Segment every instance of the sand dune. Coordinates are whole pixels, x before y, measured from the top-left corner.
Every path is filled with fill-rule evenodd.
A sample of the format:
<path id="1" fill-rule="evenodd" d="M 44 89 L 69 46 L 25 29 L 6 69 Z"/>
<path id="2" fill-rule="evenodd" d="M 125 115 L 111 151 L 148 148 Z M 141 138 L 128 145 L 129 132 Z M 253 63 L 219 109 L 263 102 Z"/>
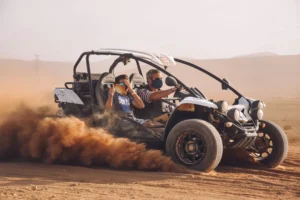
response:
<path id="1" fill-rule="evenodd" d="M 289 56 L 270 56 L 248 57 L 243 57 L 227 59 L 203 60 L 190 60 L 194 63 L 221 77 L 226 77 L 234 87 L 247 96 L 251 96 L 255 98 L 261 98 L 265 99 L 299 97 L 300 95 L 300 80 L 298 76 L 300 72 L 299 64 L 300 62 L 300 55 L 293 55 Z M 74 63 L 68 62 L 58 62 L 40 61 L 39 66 L 38 77 L 36 74 L 36 61 L 30 61 L 5 59 L 0 60 L 0 72 L 2 76 L 1 80 L 14 85 L 15 81 L 22 82 L 26 80 L 26 84 L 34 84 L 38 83 L 39 86 L 50 90 L 56 86 L 63 86 L 64 82 L 72 80 L 73 66 L 77 58 L 75 58 Z M 232 97 L 228 92 L 220 91 L 221 86 L 213 80 L 197 71 L 183 66 L 179 64 L 175 67 L 167 69 L 169 71 L 188 85 L 198 87 L 208 96 L 212 98 Z M 111 60 L 94 62 L 91 64 L 94 72 L 100 72 L 107 71 L 112 59 Z M 129 74 L 133 72 L 137 72 L 137 70 L 127 66 L 119 68 L 123 71 Z M 85 63 L 82 61 L 80 69 L 85 71 Z M 144 72 L 148 69 L 147 66 L 143 66 Z M 44 81 L 51 83 L 46 85 L 51 87 L 46 87 Z M 20 87 L 19 83 L 16 83 L 16 86 Z M 2 83 L 0 87 L 4 87 Z"/>

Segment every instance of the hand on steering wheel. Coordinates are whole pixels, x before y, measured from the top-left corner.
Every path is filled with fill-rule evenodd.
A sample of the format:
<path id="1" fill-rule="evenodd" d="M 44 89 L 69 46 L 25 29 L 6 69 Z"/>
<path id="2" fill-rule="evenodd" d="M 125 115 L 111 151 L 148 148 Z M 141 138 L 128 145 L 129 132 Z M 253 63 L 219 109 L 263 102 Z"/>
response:
<path id="1" fill-rule="evenodd" d="M 183 87 L 179 84 L 178 84 L 175 86 L 176 90 L 176 91 L 180 91 L 182 88 Z"/>

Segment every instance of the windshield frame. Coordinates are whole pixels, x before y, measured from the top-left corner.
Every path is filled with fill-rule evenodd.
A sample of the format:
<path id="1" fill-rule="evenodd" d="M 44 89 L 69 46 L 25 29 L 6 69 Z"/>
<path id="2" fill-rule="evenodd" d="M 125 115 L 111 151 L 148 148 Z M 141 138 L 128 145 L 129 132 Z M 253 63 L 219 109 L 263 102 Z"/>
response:
<path id="1" fill-rule="evenodd" d="M 206 70 L 192 63 L 176 58 L 174 58 L 175 61 L 179 63 L 183 64 L 198 70 L 202 72 L 207 75 L 216 80 L 222 84 L 223 84 L 234 93 L 238 96 L 238 98 L 244 97 L 243 95 L 231 86 L 226 82 L 217 76 Z"/>

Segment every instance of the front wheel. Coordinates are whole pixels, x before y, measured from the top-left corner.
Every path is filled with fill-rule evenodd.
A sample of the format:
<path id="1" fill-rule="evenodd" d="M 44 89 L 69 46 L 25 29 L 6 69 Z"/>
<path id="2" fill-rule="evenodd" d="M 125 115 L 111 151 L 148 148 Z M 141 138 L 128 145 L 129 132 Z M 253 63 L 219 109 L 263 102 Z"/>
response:
<path id="1" fill-rule="evenodd" d="M 276 167 L 283 162 L 287 155 L 288 149 L 288 141 L 285 133 L 284 132 L 278 125 L 274 123 L 269 121 L 265 121 L 261 120 L 261 124 L 258 131 L 258 136 L 253 147 L 258 151 L 255 153 L 250 154 L 257 160 L 261 163 L 270 168 L 274 168 Z"/>
<path id="2" fill-rule="evenodd" d="M 222 157 L 223 151 L 223 147 L 222 140 L 217 130 L 212 125 L 205 121 L 197 119 L 189 119 L 181 122 L 174 126 L 170 132 L 167 138 L 166 145 L 166 153 L 177 163 L 182 164 L 192 169 L 208 172 L 215 169 L 218 165 Z"/>

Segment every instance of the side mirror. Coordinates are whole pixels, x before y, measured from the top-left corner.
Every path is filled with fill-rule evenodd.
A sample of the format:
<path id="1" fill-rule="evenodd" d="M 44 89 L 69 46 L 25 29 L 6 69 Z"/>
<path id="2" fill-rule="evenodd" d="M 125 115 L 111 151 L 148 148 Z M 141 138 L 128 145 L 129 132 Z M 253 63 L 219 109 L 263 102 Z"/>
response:
<path id="1" fill-rule="evenodd" d="M 223 83 L 222 84 L 222 90 L 227 90 L 228 88 L 228 86 Z M 224 77 L 223 82 L 224 82 L 228 84 L 229 85 L 230 84 L 228 80 L 225 78 Z"/>
<path id="2" fill-rule="evenodd" d="M 167 78 L 166 76 L 165 83 L 168 87 L 169 86 L 174 86 L 174 87 L 178 85 L 178 84 L 175 78 L 173 77 L 168 76 Z"/>

